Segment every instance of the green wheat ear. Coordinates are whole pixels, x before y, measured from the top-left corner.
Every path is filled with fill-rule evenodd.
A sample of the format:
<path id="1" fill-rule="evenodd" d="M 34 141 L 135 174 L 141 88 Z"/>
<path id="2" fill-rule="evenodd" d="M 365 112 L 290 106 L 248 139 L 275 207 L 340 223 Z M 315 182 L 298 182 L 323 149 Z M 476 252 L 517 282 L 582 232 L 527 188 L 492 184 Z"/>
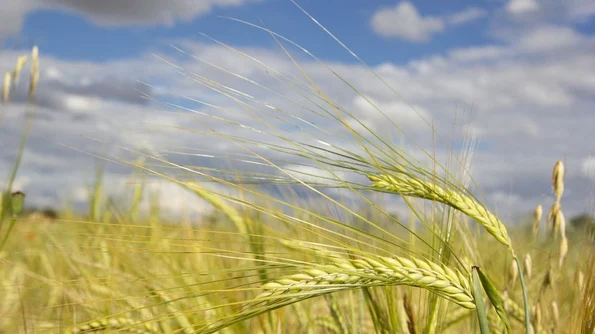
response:
<path id="1" fill-rule="evenodd" d="M 511 241 L 505 226 L 499 219 L 482 205 L 474 199 L 455 190 L 445 189 L 434 183 L 415 178 L 402 174 L 394 175 L 380 174 L 378 175 L 369 175 L 368 178 L 373 183 L 373 187 L 388 192 L 440 202 L 460 211 L 477 221 L 481 225 L 497 240 L 512 251 Z"/>
<path id="2" fill-rule="evenodd" d="M 475 305 L 469 280 L 466 276 L 457 270 L 433 262 L 412 257 L 359 256 L 354 259 L 344 258 L 320 248 L 314 250 L 305 247 L 303 251 L 313 251 L 321 259 L 329 264 L 312 264 L 307 268 L 296 274 L 290 275 L 268 282 L 261 287 L 266 291 L 255 299 L 270 299 L 274 301 L 275 296 L 291 297 L 292 294 L 300 294 L 309 297 L 334 291 L 367 286 L 406 285 L 425 289 L 452 301 L 465 308 L 474 309 Z M 295 248 L 302 243 L 298 241 Z M 292 241 L 284 241 L 286 245 Z"/>

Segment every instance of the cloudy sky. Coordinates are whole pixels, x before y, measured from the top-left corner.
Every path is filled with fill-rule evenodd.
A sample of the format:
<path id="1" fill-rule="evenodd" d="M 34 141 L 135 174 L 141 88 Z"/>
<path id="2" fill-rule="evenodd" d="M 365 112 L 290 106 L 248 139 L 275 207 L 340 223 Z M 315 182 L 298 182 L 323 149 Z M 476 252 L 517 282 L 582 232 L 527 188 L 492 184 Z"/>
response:
<path id="1" fill-rule="evenodd" d="M 0 0 L 0 72 L 11 71 L 18 57 L 37 44 L 41 55 L 41 71 L 33 127 L 16 186 L 28 193 L 28 202 L 40 205 L 59 205 L 69 200 L 84 201 L 97 163 L 90 153 L 107 156 L 124 152 L 120 147 L 150 151 L 189 165 L 220 166 L 204 152 L 235 153 L 238 147 L 212 134 L 211 130 L 265 141 L 267 137 L 249 127 L 264 127 L 236 103 L 207 86 L 208 79 L 247 94 L 262 103 L 255 113 L 299 137 L 303 131 L 277 124 L 275 112 L 315 127 L 318 139 L 330 141 L 345 137 L 344 147 L 350 147 L 349 136 L 339 137 L 337 121 L 306 111 L 296 82 L 307 83 L 280 43 L 333 100 L 377 132 L 402 144 L 404 138 L 376 111 L 375 105 L 403 130 L 407 141 L 445 158 L 452 147 L 473 136 L 477 141 L 471 173 L 494 209 L 502 213 L 530 211 L 538 204 L 551 204 L 551 170 L 557 159 L 565 162 L 567 174 L 564 208 L 572 213 L 593 210 L 595 199 L 595 145 L 592 137 L 595 126 L 595 1 L 583 0 L 394 1 L 298 0 L 299 4 L 370 66 L 363 65 L 289 0 Z M 22 79 L 10 103 L 0 106 L 0 171 L 8 175 L 24 125 L 27 80 Z M 108 163 L 106 178 L 107 190 L 116 192 L 126 188 L 131 169 Z M 165 204 L 177 209 L 187 198 L 175 186 L 150 185 L 167 193 Z M 316 59 L 267 32 L 227 18 L 234 18 L 262 25 L 306 48 Z M 359 95 L 335 76 L 331 69 L 358 89 Z M 220 119 L 239 121 L 242 127 Z M 226 92 L 242 100 L 244 95 Z"/>

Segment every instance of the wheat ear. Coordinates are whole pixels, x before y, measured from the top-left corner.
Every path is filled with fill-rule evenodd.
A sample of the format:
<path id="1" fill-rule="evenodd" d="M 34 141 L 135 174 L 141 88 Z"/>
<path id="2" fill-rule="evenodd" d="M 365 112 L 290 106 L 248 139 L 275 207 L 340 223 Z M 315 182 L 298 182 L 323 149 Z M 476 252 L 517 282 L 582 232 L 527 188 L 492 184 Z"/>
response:
<path id="1" fill-rule="evenodd" d="M 68 331 L 64 334 L 76 334 L 111 331 L 126 331 L 130 333 L 147 334 L 160 333 L 149 323 L 145 323 L 121 316 L 120 318 L 102 319 L 91 322 Z"/>
<path id="2" fill-rule="evenodd" d="M 434 183 L 418 179 L 401 174 L 397 177 L 392 175 L 381 174 L 368 176 L 374 187 L 386 191 L 406 196 L 416 197 L 440 202 L 452 207 L 462 212 L 475 220 L 480 224 L 501 243 L 512 250 L 511 242 L 505 226 L 499 219 L 482 205 L 474 199 L 455 190 L 445 189 Z"/>
<path id="3" fill-rule="evenodd" d="M 287 276 L 269 282 L 260 287 L 266 291 L 258 296 L 255 300 L 268 299 L 275 301 L 275 296 L 287 295 L 290 299 L 294 295 L 307 298 L 326 293 L 365 286 L 396 285 L 405 285 L 423 288 L 452 301 L 465 308 L 474 309 L 475 305 L 468 278 L 457 270 L 425 260 L 413 258 L 372 256 L 349 259 L 331 256 L 327 258 L 329 264 L 321 265 L 314 265 L 296 274 Z"/>
<path id="4" fill-rule="evenodd" d="M 497 240 L 509 249 L 519 270 L 521 284 L 525 309 L 525 318 L 526 334 L 529 334 L 530 318 L 528 297 L 521 264 L 512 247 L 511 241 L 505 226 L 499 219 L 480 203 L 471 197 L 455 190 L 442 188 L 437 184 L 412 177 L 402 173 L 392 175 L 383 174 L 373 175 L 368 175 L 369 180 L 373 183 L 373 187 L 388 192 L 396 193 L 405 196 L 411 196 L 440 202 L 462 212 L 473 219 L 481 225 Z"/>

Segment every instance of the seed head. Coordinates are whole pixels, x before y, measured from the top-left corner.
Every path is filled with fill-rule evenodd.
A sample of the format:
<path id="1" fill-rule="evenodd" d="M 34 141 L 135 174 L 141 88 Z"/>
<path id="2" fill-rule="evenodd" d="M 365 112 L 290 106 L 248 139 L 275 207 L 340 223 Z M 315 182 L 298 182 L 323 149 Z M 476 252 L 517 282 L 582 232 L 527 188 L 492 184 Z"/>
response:
<path id="1" fill-rule="evenodd" d="M 547 220 L 552 223 L 552 227 L 554 227 L 554 219 L 556 214 L 561 210 L 561 206 L 559 202 L 555 202 L 550 209 L 548 213 L 548 217 Z"/>
<path id="2" fill-rule="evenodd" d="M 541 326 L 541 319 L 542 313 L 540 301 L 539 303 L 538 301 L 534 307 L 533 313 L 533 325 L 534 329 L 538 330 Z"/>
<path id="3" fill-rule="evenodd" d="M 12 78 L 15 86 L 17 85 L 20 75 L 21 72 L 27 60 L 27 55 L 18 57 L 17 62 L 17 63 L 13 72 L 12 73 L 13 77 Z"/>
<path id="4" fill-rule="evenodd" d="M 554 189 L 554 193 L 556 198 L 556 201 L 559 202 L 561 198 L 564 191 L 564 167 L 563 162 L 560 160 L 556 162 L 556 163 L 553 170 L 552 180 L 552 184 Z"/>
<path id="5" fill-rule="evenodd" d="M 34 46 L 32 50 L 31 59 L 31 70 L 30 79 L 29 96 L 32 97 L 35 95 L 36 90 L 39 78 L 39 56 L 38 47 Z"/>
<path id="6" fill-rule="evenodd" d="M 473 198 L 457 189 L 444 188 L 438 184 L 413 177 L 400 173 L 396 173 L 392 175 L 381 174 L 377 175 L 368 175 L 369 180 L 373 182 L 373 187 L 387 192 L 440 202 L 460 211 L 472 218 L 481 225 L 493 236 L 501 243 L 512 250 L 511 241 L 506 228 L 499 218 L 492 213 L 484 206 Z"/>
<path id="7" fill-rule="evenodd" d="M 11 85 L 12 78 L 12 74 L 10 72 L 6 72 L 8 73 L 5 73 L 4 81 L 2 91 L 2 96 L 3 102 L 8 102 L 9 100 Z"/>
<path id="8" fill-rule="evenodd" d="M 535 209 L 533 215 L 533 234 L 534 236 L 537 235 L 539 228 L 540 222 L 542 217 L 543 211 L 541 204 L 539 204 Z"/>
<path id="9" fill-rule="evenodd" d="M 565 228 L 566 224 L 564 215 L 563 214 L 562 210 L 557 210 L 553 218 L 553 226 L 552 233 L 556 233 L 559 231 L 562 238 L 565 238 Z"/>
<path id="10" fill-rule="evenodd" d="M 558 213 L 555 218 L 557 221 L 557 225 L 560 232 L 561 237 L 564 238 L 567 236 L 565 235 L 566 223 L 565 218 L 561 209 L 560 211 L 559 209 Z"/>

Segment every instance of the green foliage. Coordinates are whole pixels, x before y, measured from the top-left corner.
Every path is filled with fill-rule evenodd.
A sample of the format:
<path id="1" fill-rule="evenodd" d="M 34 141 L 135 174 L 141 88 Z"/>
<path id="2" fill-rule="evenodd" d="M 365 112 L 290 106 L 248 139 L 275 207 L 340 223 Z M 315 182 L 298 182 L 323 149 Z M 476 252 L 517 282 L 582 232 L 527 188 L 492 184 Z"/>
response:
<path id="1" fill-rule="evenodd" d="M 478 276 L 481 282 L 483 288 L 501 320 L 503 321 L 508 333 L 511 333 L 511 328 L 502 299 L 501 299 L 499 290 L 497 288 L 490 280 L 486 274 L 482 269 L 478 267 L 474 267 L 474 271 Z"/>
<path id="2" fill-rule="evenodd" d="M 483 297 L 482 282 L 479 276 L 478 271 L 479 273 L 478 267 L 473 266 L 472 271 L 472 279 L 473 295 L 475 300 L 476 306 L 476 311 L 480 328 L 481 334 L 489 334 L 490 332 L 487 313 Z"/>

